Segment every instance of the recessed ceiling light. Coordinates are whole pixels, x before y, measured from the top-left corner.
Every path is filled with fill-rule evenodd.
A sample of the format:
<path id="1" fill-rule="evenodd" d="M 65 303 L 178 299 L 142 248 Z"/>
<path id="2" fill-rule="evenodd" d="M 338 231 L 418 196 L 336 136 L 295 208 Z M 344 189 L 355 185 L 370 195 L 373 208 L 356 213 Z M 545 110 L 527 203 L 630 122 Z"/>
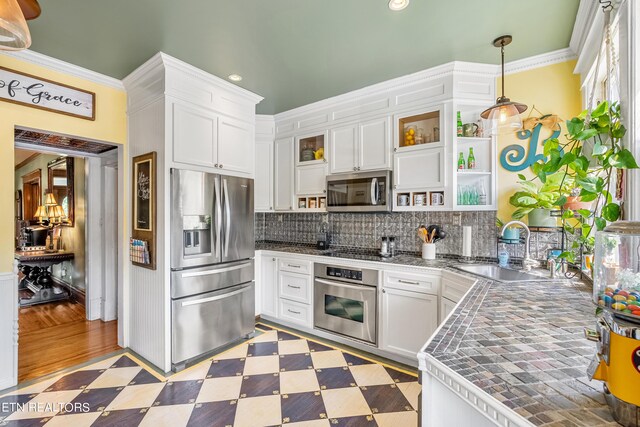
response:
<path id="1" fill-rule="evenodd" d="M 390 10 L 395 11 L 399 11 L 405 9 L 409 4 L 410 0 L 390 0 L 388 6 Z"/>
<path id="2" fill-rule="evenodd" d="M 242 76 L 241 76 L 237 74 L 232 74 L 228 76 L 229 80 L 236 82 L 238 82 L 242 80 L 243 79 Z"/>

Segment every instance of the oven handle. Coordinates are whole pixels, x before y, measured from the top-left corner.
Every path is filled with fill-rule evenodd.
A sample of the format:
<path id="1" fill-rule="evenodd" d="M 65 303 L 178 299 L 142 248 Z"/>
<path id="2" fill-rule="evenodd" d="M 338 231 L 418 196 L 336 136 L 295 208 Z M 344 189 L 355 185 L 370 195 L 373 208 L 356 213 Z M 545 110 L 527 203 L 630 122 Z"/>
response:
<path id="1" fill-rule="evenodd" d="M 315 278 L 315 281 L 326 285 L 335 286 L 352 289 L 361 290 L 367 290 L 373 292 L 375 292 L 376 287 L 372 286 L 362 285 L 355 285 L 347 284 L 342 282 L 328 281 L 323 279 L 317 278 Z"/>

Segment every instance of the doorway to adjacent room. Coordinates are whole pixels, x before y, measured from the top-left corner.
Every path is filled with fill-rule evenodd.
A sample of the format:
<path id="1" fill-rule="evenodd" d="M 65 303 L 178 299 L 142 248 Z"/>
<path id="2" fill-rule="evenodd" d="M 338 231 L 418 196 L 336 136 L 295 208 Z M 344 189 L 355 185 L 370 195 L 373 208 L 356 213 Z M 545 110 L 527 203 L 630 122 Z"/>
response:
<path id="1" fill-rule="evenodd" d="M 19 272 L 18 285 L 19 300 L 18 323 L 18 383 L 34 379 L 118 350 L 118 305 L 122 300 L 118 290 L 119 231 L 118 200 L 118 172 L 121 147 L 28 129 L 15 129 L 15 188 L 16 194 L 15 217 L 15 257 Z"/>

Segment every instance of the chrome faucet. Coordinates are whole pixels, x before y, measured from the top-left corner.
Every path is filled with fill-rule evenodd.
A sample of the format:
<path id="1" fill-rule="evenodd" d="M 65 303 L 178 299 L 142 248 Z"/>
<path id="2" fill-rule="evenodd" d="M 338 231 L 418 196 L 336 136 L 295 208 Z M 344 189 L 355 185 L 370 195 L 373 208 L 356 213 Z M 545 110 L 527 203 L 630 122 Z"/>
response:
<path id="1" fill-rule="evenodd" d="M 539 267 L 539 262 L 531 258 L 530 251 L 530 235 L 531 235 L 529 227 L 524 223 L 520 221 L 515 220 L 507 223 L 502 227 L 501 233 L 501 237 L 504 237 L 504 233 L 507 228 L 512 225 L 517 225 L 525 230 L 525 242 L 524 257 L 522 263 L 524 271 L 530 271 L 534 267 Z"/>

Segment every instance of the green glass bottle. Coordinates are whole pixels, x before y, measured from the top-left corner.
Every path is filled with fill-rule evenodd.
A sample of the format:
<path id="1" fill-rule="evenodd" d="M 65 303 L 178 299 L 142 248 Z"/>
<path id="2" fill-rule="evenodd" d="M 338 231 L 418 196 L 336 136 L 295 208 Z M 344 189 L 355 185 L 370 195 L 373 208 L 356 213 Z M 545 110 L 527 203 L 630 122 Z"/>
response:
<path id="1" fill-rule="evenodd" d="M 463 128 L 460 111 L 458 111 L 457 114 L 457 135 L 458 137 L 462 137 L 463 135 Z"/>
<path id="2" fill-rule="evenodd" d="M 473 152 L 473 148 L 471 146 L 469 149 L 469 153 L 467 163 L 467 168 L 470 169 L 475 169 L 476 167 L 475 157 Z"/>
<path id="3" fill-rule="evenodd" d="M 466 168 L 465 165 L 465 161 L 463 152 L 461 152 L 459 153 L 458 164 L 458 170 L 463 170 Z"/>

